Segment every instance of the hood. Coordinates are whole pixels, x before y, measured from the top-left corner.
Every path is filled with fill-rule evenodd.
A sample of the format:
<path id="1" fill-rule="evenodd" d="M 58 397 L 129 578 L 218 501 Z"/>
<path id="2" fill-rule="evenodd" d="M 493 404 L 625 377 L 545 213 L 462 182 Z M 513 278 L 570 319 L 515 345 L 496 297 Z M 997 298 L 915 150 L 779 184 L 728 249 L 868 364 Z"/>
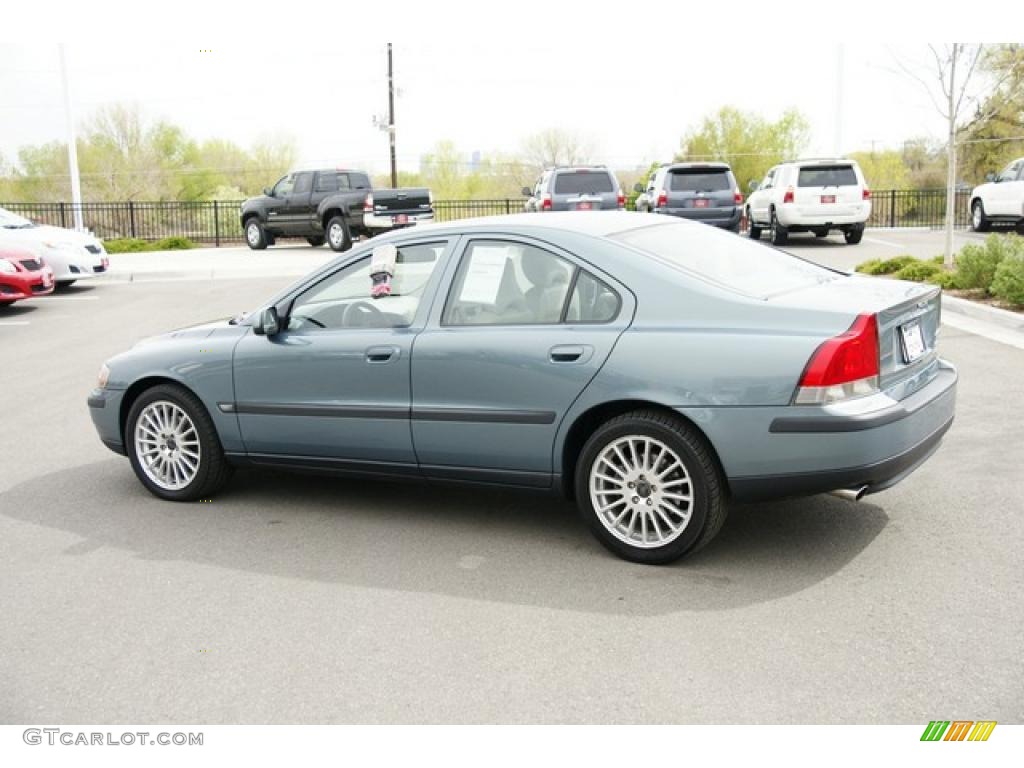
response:
<path id="1" fill-rule="evenodd" d="M 57 246 L 83 247 L 87 245 L 99 244 L 97 239 L 91 235 L 48 225 L 40 225 L 28 228 L 0 228 L 0 242 L 51 243 Z"/>
<path id="2" fill-rule="evenodd" d="M 242 327 L 230 324 L 231 317 L 217 320 L 204 322 L 196 325 L 186 327 L 154 336 L 141 339 L 133 346 L 137 347 L 161 341 L 180 340 L 197 340 L 207 338 L 219 331 L 233 333 L 248 331 L 247 325 Z"/>

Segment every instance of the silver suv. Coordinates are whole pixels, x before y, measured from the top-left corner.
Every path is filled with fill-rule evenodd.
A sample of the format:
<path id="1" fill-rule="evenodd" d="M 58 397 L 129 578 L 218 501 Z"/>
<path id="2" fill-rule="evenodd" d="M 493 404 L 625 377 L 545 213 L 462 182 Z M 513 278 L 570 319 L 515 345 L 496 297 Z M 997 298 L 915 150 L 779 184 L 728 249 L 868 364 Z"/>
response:
<path id="1" fill-rule="evenodd" d="M 671 215 L 701 222 L 738 232 L 742 213 L 743 198 L 730 166 L 720 162 L 685 162 L 661 165 L 651 176 L 646 187 L 638 183 L 634 189 L 640 194 L 636 201 L 636 209 L 641 212 L 650 212 Z"/>
<path id="2" fill-rule="evenodd" d="M 523 207 L 527 212 L 587 210 L 615 210 L 625 208 L 625 196 L 615 175 L 605 166 L 575 166 L 571 167 L 557 167 L 545 170 L 533 188 L 524 187 L 522 192 L 528 199 Z"/>

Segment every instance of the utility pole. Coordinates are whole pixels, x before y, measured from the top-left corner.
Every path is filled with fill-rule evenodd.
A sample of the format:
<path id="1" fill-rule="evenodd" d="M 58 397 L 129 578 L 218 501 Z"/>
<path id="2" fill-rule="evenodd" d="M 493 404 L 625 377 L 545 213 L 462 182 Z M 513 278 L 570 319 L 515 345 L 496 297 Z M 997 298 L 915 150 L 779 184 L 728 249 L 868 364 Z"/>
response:
<path id="1" fill-rule="evenodd" d="M 955 210 L 956 150 L 955 144 L 956 130 L 957 108 L 954 103 L 954 94 L 956 82 L 956 72 L 958 55 L 962 44 L 953 43 L 950 64 L 950 75 L 949 86 L 947 95 L 948 99 L 947 174 L 946 212 L 945 219 L 944 267 L 948 270 L 954 269 L 953 249 L 953 229 Z"/>
<path id="2" fill-rule="evenodd" d="M 82 211 L 82 205 L 73 110 L 66 64 L 65 48 L 64 43 L 59 43 L 59 50 L 60 67 L 67 126 L 67 139 L 69 170 L 71 186 L 73 216 L 75 229 L 79 231 L 84 230 Z"/>
<path id="3" fill-rule="evenodd" d="M 388 43 L 387 47 L 388 61 L 388 95 L 389 107 L 388 128 L 390 148 L 390 156 L 391 184 L 394 189 L 398 187 L 396 160 L 395 133 L 394 98 L 394 89 L 392 55 L 392 44 Z"/>

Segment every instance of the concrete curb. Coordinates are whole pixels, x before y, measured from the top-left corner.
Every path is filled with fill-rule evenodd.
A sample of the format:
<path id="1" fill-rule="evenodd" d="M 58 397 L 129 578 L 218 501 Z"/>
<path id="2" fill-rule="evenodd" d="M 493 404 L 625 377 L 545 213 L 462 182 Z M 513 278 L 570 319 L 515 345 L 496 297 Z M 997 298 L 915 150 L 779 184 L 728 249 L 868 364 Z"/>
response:
<path id="1" fill-rule="evenodd" d="M 1017 313 L 964 299 L 943 293 L 942 298 L 942 310 L 952 312 L 997 325 L 1019 332 L 1024 333 L 1024 314 Z"/>

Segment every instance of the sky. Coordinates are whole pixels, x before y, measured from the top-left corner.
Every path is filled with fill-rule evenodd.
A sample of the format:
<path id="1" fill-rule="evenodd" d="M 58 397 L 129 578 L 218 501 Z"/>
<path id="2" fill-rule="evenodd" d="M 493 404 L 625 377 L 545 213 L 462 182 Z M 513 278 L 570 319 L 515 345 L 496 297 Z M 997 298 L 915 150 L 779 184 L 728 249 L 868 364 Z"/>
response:
<path id="1" fill-rule="evenodd" d="M 774 48 L 768 56 L 742 55 L 713 35 L 678 42 L 675 49 L 629 57 L 613 52 L 600 40 L 585 34 L 553 36 L 549 42 L 407 42 L 394 45 L 398 168 L 415 172 L 420 158 L 441 140 L 451 140 L 463 154 L 517 153 L 526 135 L 554 127 L 577 133 L 592 150 L 593 160 L 624 170 L 671 159 L 687 129 L 722 106 L 729 104 L 774 120 L 789 106 L 800 110 L 810 122 L 813 137 L 805 155 L 835 155 L 838 124 L 841 152 L 900 147 L 905 139 L 922 136 L 942 140 L 944 125 L 920 83 L 899 70 L 897 59 L 922 71 L 928 54 L 925 44 L 838 43 L 808 41 Z M 301 165 L 347 165 L 379 173 L 388 170 L 387 134 L 373 126 L 374 115 L 387 115 L 386 41 L 348 41 L 343 49 L 332 45 L 204 48 L 180 46 L 68 43 L 66 49 L 73 110 L 79 125 L 104 103 L 135 102 L 148 118 L 171 120 L 195 138 L 226 138 L 246 146 L 265 136 L 288 135 L 296 140 Z M 30 45 L 0 44 L 0 153 L 11 162 L 21 146 L 65 139 L 66 125 L 57 43 L 39 42 Z M 837 85 L 842 82 L 841 109 L 837 109 Z"/>

